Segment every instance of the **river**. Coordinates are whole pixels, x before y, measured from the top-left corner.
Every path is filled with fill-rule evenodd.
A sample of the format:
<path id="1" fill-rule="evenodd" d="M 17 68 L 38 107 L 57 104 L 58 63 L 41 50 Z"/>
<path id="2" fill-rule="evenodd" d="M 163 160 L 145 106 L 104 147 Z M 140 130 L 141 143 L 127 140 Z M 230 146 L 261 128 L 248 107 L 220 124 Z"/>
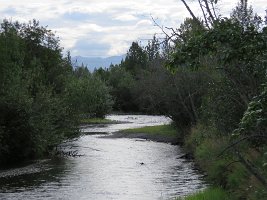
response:
<path id="1" fill-rule="evenodd" d="M 183 153 L 181 148 L 178 146 L 162 143 L 138 139 L 120 138 L 104 138 L 102 134 L 111 134 L 116 131 L 128 128 L 165 124 L 169 123 L 170 119 L 160 116 L 132 115 L 110 115 L 106 118 L 124 122 L 115 124 L 82 126 L 81 129 L 84 135 L 74 140 L 64 143 L 59 147 L 65 151 L 70 150 L 76 152 L 81 156 L 73 157 L 62 157 L 44 160 L 40 160 L 12 169 L 0 171 L 0 200 L 12 200 L 16 199 L 21 200 L 51 199 L 74 200 L 141 200 L 172 199 L 178 196 L 184 196 L 202 189 L 206 187 L 202 180 L 202 176 L 194 167 L 193 163 L 184 159 L 180 158 Z"/>

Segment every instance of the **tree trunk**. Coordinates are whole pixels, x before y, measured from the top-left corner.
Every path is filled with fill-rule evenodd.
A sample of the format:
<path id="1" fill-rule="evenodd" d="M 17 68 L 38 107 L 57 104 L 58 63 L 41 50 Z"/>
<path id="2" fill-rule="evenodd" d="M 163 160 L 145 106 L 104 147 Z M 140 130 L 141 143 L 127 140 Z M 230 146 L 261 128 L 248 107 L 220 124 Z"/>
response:
<path id="1" fill-rule="evenodd" d="M 181 0 L 185 6 L 186 8 L 187 9 L 194 20 L 195 21 L 200 25 L 201 25 L 200 21 L 199 21 L 192 11 L 188 5 L 185 1 L 186 0 Z"/>

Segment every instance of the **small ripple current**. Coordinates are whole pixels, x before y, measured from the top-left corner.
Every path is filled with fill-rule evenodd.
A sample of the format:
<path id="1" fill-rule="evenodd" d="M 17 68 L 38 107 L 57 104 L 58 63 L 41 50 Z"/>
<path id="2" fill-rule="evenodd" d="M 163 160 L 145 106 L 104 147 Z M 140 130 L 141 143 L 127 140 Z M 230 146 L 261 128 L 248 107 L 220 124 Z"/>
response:
<path id="1" fill-rule="evenodd" d="M 90 200 L 104 200 L 108 199 L 125 200 L 139 200 L 170 199 L 179 196 L 183 196 L 205 188 L 205 185 L 202 180 L 202 176 L 198 171 L 194 169 L 193 163 L 179 157 L 184 153 L 179 146 L 143 140 L 123 138 L 111 139 L 100 137 L 103 132 L 110 134 L 121 129 L 164 124 L 169 123 L 170 119 L 160 116 L 130 115 L 111 115 L 107 118 L 114 120 L 128 122 L 109 125 L 86 126 L 82 127 L 82 132 L 93 132 L 94 134 L 88 134 L 83 136 L 78 139 L 62 144 L 69 149 L 77 151 L 83 156 L 73 158 L 67 157 L 38 161 L 19 168 L 0 171 L 0 199 L 6 200 L 23 199 L 31 200 L 35 199 Z"/>

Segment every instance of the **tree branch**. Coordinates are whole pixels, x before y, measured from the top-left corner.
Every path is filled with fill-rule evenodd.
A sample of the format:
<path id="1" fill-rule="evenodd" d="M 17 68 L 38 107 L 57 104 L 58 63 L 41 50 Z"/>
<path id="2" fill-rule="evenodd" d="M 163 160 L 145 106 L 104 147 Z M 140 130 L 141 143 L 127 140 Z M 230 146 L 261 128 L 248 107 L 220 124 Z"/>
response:
<path id="1" fill-rule="evenodd" d="M 206 17 L 206 15 L 204 11 L 203 6 L 201 2 L 201 0 L 198 0 L 199 4 L 203 14 L 206 26 L 209 28 L 208 21 Z"/>
<path id="2" fill-rule="evenodd" d="M 211 18 L 211 23 L 214 23 L 215 20 L 213 14 L 212 14 L 210 9 L 209 6 L 208 1 L 207 0 L 203 0 L 206 6 L 206 9 L 208 13 L 210 18 Z"/>
<path id="3" fill-rule="evenodd" d="M 251 138 L 257 137 L 266 138 L 267 140 L 267 136 L 265 135 L 250 135 L 252 136 L 248 136 L 240 139 L 236 141 L 230 145 L 225 148 L 217 157 L 219 157 L 223 155 L 226 151 L 232 148 L 233 148 L 240 143 Z"/>
<path id="4" fill-rule="evenodd" d="M 201 23 L 200 22 L 194 14 L 188 5 L 185 1 L 186 0 L 181 0 L 190 14 L 192 16 L 193 20 L 195 20 L 200 27 L 201 25 Z"/>
<path id="5" fill-rule="evenodd" d="M 163 26 L 160 26 L 153 17 L 151 14 L 151 18 L 154 23 L 154 25 L 160 28 L 162 32 L 166 35 L 167 39 L 173 41 L 171 42 L 175 42 L 176 41 L 172 39 L 173 35 L 171 36 L 164 30 Z"/>
<path id="6" fill-rule="evenodd" d="M 253 166 L 251 165 L 250 161 L 245 159 L 240 153 L 241 152 L 237 151 L 235 152 L 239 159 L 241 163 L 245 166 L 248 171 L 252 174 L 261 182 L 264 187 L 265 185 L 265 188 L 267 188 L 267 184 L 266 180 L 265 180 L 263 175 Z"/>

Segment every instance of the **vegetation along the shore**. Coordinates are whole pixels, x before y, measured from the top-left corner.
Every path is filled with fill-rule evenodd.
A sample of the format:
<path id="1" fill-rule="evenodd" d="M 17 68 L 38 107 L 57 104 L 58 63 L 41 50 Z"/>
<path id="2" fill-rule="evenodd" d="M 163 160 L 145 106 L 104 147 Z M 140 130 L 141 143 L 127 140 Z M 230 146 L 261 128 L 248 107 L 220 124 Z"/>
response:
<path id="1" fill-rule="evenodd" d="M 81 124 L 111 124 L 118 123 L 117 121 L 109 120 L 111 119 L 101 118 L 81 118 L 80 121 Z"/>
<path id="2" fill-rule="evenodd" d="M 170 136 L 177 135 L 177 131 L 173 125 L 160 125 L 156 126 L 150 126 L 138 128 L 130 129 L 125 129 L 119 132 L 126 133 L 134 133 L 138 132 L 150 134 L 156 134 L 166 136 Z"/>
<path id="3" fill-rule="evenodd" d="M 79 132 L 78 128 L 79 120 L 85 114 L 91 117 L 103 117 L 111 108 L 113 102 L 109 93 L 109 89 L 102 80 L 90 74 L 90 72 L 84 68 L 73 69 L 71 63 L 70 55 L 63 57 L 58 38 L 49 30 L 46 27 L 40 26 L 38 21 L 34 20 L 26 24 L 4 20 L 0 29 L 0 123 L 0 168 L 8 164 L 13 164 L 27 160 L 47 156 L 57 144 L 68 138 L 77 136 Z"/>
<path id="4" fill-rule="evenodd" d="M 94 73 L 111 86 L 111 93 L 114 98 L 114 109 L 156 114 L 162 114 L 171 118 L 182 135 L 186 150 L 194 156 L 199 167 L 207 174 L 206 178 L 209 183 L 214 186 L 231 193 L 230 199 L 246 199 L 265 200 L 267 195 L 267 177 L 266 158 L 267 138 L 266 134 L 267 126 L 267 80 L 266 73 L 267 65 L 266 61 L 267 53 L 267 24 L 266 17 L 262 17 L 255 13 L 247 0 L 239 1 L 229 17 L 222 18 L 215 8 L 218 1 L 209 1 L 204 0 L 198 2 L 203 12 L 203 17 L 197 17 L 186 2 L 182 1 L 192 17 L 188 18 L 163 41 L 159 41 L 155 36 L 145 47 L 140 46 L 138 42 L 133 42 L 122 64 L 112 66 L 108 69 L 98 69 Z"/>
<path id="5" fill-rule="evenodd" d="M 206 180 L 214 189 L 209 189 L 187 199 L 234 199 L 266 200 L 267 194 L 267 50 L 267 16 L 260 16 L 254 13 L 247 0 L 240 0 L 229 17 L 221 17 L 216 8 L 218 0 L 200 0 L 199 5 L 203 13 L 203 17 L 197 17 L 184 0 L 182 1 L 192 17 L 185 19 L 178 29 L 167 29 L 174 31 L 166 35 L 166 39 L 157 39 L 156 34 L 144 47 L 137 41 L 132 43 L 124 60 L 119 65 L 112 65 L 106 69 L 100 68 L 91 73 L 83 66 L 73 69 L 70 60 L 70 55 L 63 57 L 59 41 L 50 30 L 41 26 L 35 20 L 27 24 L 14 23 L 6 20 L 1 24 L 0 37 L 0 159 L 1 165 L 44 156 L 56 145 L 66 138 L 72 137 L 78 134 L 77 130 L 82 118 L 102 118 L 111 111 L 135 112 L 147 114 L 161 114 L 171 118 L 177 129 L 187 151 L 194 156 L 196 162 L 206 175 Z M 175 133 L 170 126 L 138 129 L 152 136 L 155 131 L 161 136 Z"/>
<path id="6" fill-rule="evenodd" d="M 182 198 L 178 198 L 175 200 L 227 200 L 231 199 L 229 194 L 227 193 L 223 190 L 219 188 L 209 188 L 205 190 L 197 193 L 197 194 L 186 196 L 188 197 Z"/>
<path id="7" fill-rule="evenodd" d="M 150 126 L 138 128 L 126 129 L 120 131 L 114 134 L 114 137 L 124 137 L 135 138 L 139 138 L 156 141 L 159 142 L 165 142 L 175 144 L 181 144 L 182 137 L 177 130 L 175 126 L 171 124 L 168 124 L 166 125 Z"/>

